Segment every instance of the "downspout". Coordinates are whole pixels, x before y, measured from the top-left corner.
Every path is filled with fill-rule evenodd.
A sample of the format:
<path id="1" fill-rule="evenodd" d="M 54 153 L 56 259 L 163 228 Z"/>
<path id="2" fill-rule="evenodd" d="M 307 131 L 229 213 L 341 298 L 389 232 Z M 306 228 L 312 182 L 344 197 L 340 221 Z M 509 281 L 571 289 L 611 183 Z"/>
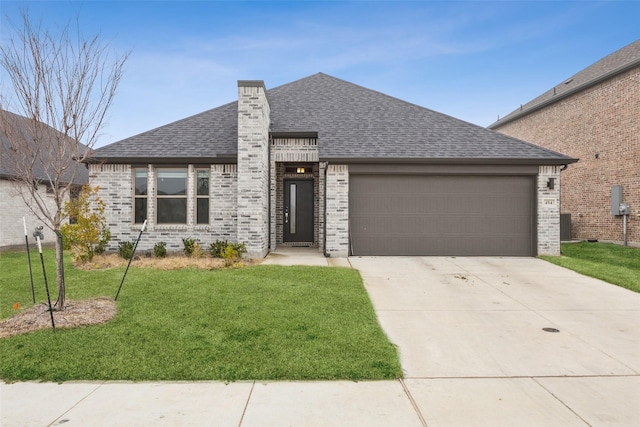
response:
<path id="1" fill-rule="evenodd" d="M 329 257 L 331 256 L 327 251 L 327 245 L 326 247 L 327 239 L 327 182 L 328 162 L 325 162 L 324 175 L 324 192 L 323 196 L 324 202 L 324 214 L 323 212 L 324 217 L 323 226 L 324 230 L 323 237 L 323 252 L 325 257 Z"/>
<path id="2" fill-rule="evenodd" d="M 272 208 L 271 199 L 272 196 L 271 191 L 272 187 L 271 186 L 271 156 L 272 136 L 269 131 L 268 144 L 268 155 L 267 153 L 268 161 L 268 248 L 267 255 L 271 250 L 271 246 L 272 241 L 271 239 L 272 220 L 272 215 L 271 206 Z"/>

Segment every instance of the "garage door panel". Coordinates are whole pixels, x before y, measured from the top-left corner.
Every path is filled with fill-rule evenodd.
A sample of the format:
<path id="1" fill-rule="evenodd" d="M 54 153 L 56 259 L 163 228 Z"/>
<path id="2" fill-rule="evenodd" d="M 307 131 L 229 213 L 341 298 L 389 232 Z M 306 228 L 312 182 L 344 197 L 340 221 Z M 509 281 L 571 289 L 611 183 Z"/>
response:
<path id="1" fill-rule="evenodd" d="M 534 179 L 530 176 L 440 176 L 410 175 L 355 175 L 350 178 L 350 223 L 352 252 L 357 255 L 504 255 L 527 256 L 534 255 L 533 195 Z"/>

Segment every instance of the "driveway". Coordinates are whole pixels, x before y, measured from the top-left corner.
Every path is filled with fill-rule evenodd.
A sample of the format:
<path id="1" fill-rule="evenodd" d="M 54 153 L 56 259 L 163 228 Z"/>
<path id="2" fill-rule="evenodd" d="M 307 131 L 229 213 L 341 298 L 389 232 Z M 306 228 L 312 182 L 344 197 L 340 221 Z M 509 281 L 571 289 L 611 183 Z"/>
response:
<path id="1" fill-rule="evenodd" d="M 353 257 L 348 260 L 360 271 L 383 328 L 399 349 L 407 387 L 428 425 L 456 425 L 456 416 L 468 421 L 475 411 L 486 420 L 486 405 L 492 405 L 493 425 L 508 425 L 517 420 L 528 420 L 527 425 L 640 425 L 640 294 L 581 275 L 534 258 L 378 257 Z M 546 328 L 559 331 L 547 333 Z"/>

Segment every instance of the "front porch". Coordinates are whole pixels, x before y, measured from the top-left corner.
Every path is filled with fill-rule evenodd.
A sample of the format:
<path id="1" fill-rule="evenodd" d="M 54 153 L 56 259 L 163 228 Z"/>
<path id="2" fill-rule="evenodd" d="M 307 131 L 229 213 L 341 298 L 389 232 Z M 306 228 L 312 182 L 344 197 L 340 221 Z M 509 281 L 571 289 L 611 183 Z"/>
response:
<path id="1" fill-rule="evenodd" d="M 304 247 L 321 254 L 324 248 L 324 172 L 325 165 L 318 161 L 317 138 L 313 136 L 271 137 L 270 149 L 270 248 L 271 252 L 287 247 Z"/>

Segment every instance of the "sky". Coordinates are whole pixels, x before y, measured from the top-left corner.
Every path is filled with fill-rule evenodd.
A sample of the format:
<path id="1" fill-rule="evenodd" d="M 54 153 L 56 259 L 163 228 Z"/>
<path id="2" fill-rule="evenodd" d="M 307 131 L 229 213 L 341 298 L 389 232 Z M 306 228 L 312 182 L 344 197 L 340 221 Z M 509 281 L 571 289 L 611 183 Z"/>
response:
<path id="1" fill-rule="evenodd" d="M 96 148 L 237 100 L 237 80 L 263 80 L 269 89 L 321 72 L 481 126 L 487 126 L 600 59 L 640 38 L 640 1 L 244 1 L 1 1 L 0 6 L 0 43 L 6 43 L 12 33 L 11 23 L 20 23 L 20 9 L 28 6 L 29 16 L 52 30 L 77 19 L 83 35 L 99 35 L 115 55 L 131 52 L 107 121 Z M 10 90 L 5 80 L 0 86 L 1 91 Z"/>

